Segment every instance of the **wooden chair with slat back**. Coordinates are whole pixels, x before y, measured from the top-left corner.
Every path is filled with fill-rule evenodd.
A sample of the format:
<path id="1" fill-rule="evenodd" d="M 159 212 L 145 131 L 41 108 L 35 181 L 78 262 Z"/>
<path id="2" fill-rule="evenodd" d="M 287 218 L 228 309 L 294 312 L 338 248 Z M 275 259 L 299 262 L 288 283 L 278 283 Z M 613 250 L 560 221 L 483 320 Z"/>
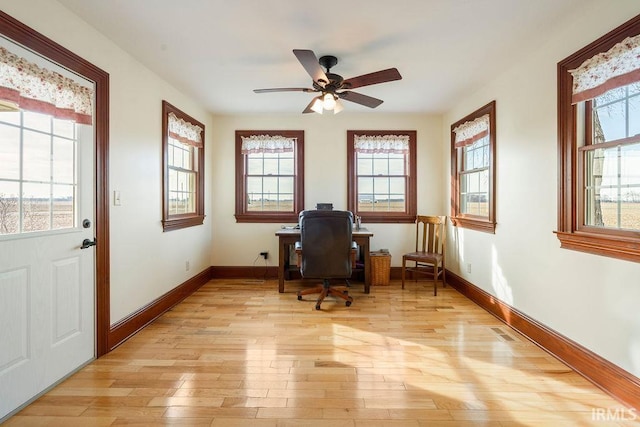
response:
<path id="1" fill-rule="evenodd" d="M 403 255 L 402 262 L 402 287 L 404 290 L 406 271 L 410 271 L 417 282 L 417 274 L 424 274 L 433 277 L 434 287 L 434 295 L 437 295 L 437 280 L 441 275 L 443 286 L 446 286 L 445 269 L 446 216 L 424 216 L 418 215 L 416 219 L 416 241 L 415 252 L 407 253 Z M 416 263 L 413 267 L 406 267 L 407 261 Z"/>

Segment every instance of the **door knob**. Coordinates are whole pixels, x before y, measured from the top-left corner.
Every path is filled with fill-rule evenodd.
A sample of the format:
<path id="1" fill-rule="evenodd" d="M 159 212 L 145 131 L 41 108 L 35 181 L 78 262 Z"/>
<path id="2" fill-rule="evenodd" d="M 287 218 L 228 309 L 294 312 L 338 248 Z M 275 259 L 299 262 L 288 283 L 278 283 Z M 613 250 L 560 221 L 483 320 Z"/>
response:
<path id="1" fill-rule="evenodd" d="M 80 248 L 80 249 L 84 249 L 88 248 L 97 244 L 96 240 L 84 239 Z"/>

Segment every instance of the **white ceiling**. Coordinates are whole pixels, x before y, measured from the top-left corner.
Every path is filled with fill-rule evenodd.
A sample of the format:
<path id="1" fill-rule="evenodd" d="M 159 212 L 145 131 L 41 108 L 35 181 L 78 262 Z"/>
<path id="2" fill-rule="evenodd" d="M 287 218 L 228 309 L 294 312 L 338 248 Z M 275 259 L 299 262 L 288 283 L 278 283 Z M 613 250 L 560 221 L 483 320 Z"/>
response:
<path id="1" fill-rule="evenodd" d="M 311 87 L 311 79 L 292 53 L 292 49 L 312 49 L 318 57 L 328 54 L 337 56 L 339 61 L 331 71 L 348 78 L 396 66 L 403 80 L 359 88 L 358 92 L 385 100 L 376 110 L 345 101 L 345 112 L 411 112 L 434 113 L 443 112 L 452 106 L 460 95 L 493 76 L 540 42 L 546 29 L 570 17 L 572 7 L 584 7 L 585 0 L 328 0 L 320 1 L 294 0 L 58 0 L 142 63 L 176 87 L 202 103 L 205 108 L 215 113 L 301 112 L 315 94 L 298 92 L 255 94 L 252 89 L 278 87 Z"/>

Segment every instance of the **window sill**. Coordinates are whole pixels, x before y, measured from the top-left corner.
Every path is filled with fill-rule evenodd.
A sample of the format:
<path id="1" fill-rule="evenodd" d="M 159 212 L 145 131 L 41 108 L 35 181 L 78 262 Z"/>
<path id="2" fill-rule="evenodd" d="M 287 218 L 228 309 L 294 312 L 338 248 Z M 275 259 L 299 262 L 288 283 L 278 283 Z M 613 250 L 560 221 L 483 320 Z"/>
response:
<path id="1" fill-rule="evenodd" d="M 298 213 L 280 213 L 282 214 L 270 213 L 248 214 L 244 214 L 235 214 L 236 222 L 239 223 L 293 223 L 297 224 L 299 220 Z"/>
<path id="2" fill-rule="evenodd" d="M 593 233 L 578 232 L 568 233 L 566 232 L 554 231 L 561 243 L 561 248 L 573 250 L 635 262 L 640 262 L 640 239 L 618 237 Z"/>
<path id="3" fill-rule="evenodd" d="M 360 216 L 362 223 L 415 223 L 416 219 L 416 215 L 398 214 L 374 214 L 366 212 L 354 212 L 354 215 Z"/>
<path id="4" fill-rule="evenodd" d="M 451 221 L 454 226 L 459 227 L 471 229 L 473 230 L 495 234 L 496 223 L 485 220 L 481 220 L 464 217 L 451 217 Z"/>
<path id="5" fill-rule="evenodd" d="M 173 218 L 167 219 L 162 221 L 163 227 L 163 231 L 170 231 L 189 227 L 193 226 L 202 225 L 204 221 L 205 215 L 199 215 L 197 216 L 193 216 L 177 218 Z"/>

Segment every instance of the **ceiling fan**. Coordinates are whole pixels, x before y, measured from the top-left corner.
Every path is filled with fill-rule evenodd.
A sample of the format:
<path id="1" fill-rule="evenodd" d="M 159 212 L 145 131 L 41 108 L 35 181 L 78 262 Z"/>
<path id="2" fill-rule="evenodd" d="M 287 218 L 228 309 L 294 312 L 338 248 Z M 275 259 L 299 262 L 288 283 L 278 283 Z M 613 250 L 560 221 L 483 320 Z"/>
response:
<path id="1" fill-rule="evenodd" d="M 339 100 L 345 100 L 372 108 L 379 106 L 383 101 L 376 98 L 351 91 L 355 88 L 398 80 L 402 78 L 400 74 L 396 68 L 391 68 L 347 79 L 339 75 L 330 72 L 331 68 L 337 64 L 338 60 L 335 56 L 327 55 L 323 56 L 318 59 L 312 50 L 294 49 L 294 54 L 313 80 L 312 84 L 313 88 L 281 88 L 255 89 L 254 93 L 283 92 L 298 92 L 321 93 L 313 99 L 302 112 L 307 113 L 316 112 L 322 114 L 323 110 L 333 110 L 335 115 L 344 108 Z M 325 68 L 326 72 L 322 70 L 321 66 Z"/>

